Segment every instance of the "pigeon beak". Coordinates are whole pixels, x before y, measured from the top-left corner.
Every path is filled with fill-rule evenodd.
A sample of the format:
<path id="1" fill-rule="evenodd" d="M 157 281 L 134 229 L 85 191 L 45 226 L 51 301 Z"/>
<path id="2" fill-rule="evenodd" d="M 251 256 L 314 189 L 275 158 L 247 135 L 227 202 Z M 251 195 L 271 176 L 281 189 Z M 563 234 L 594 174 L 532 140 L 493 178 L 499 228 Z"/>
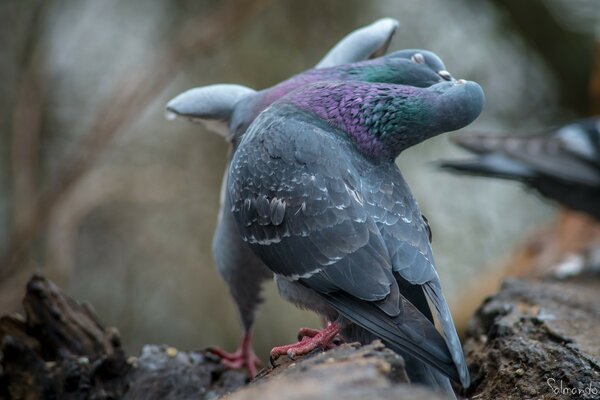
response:
<path id="1" fill-rule="evenodd" d="M 431 89 L 438 91 L 440 94 L 436 101 L 436 106 L 437 110 L 436 117 L 440 126 L 444 126 L 444 131 L 450 131 L 462 128 L 469 124 L 477 118 L 482 111 L 484 102 L 484 94 L 482 88 L 475 82 L 458 79 L 460 80 L 446 81 L 432 86 Z"/>

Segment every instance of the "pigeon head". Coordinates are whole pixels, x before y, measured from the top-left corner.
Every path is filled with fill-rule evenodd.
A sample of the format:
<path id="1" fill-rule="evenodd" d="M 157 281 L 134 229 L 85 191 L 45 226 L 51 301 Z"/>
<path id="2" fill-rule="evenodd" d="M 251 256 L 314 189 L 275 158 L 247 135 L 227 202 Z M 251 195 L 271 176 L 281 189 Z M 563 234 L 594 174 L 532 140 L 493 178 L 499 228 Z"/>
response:
<path id="1" fill-rule="evenodd" d="M 323 121 L 345 134 L 363 155 L 376 160 L 393 159 L 405 149 L 439 134 L 459 129 L 471 123 L 482 111 L 484 99 L 483 91 L 477 83 L 463 80 L 453 80 L 441 82 L 426 88 L 385 83 L 345 82 L 322 82 L 301 88 L 280 99 L 277 104 L 286 103 Z"/>
<path id="2" fill-rule="evenodd" d="M 409 85 L 419 87 L 427 87 L 443 81 L 453 81 L 454 79 L 451 74 L 447 71 L 443 61 L 435 54 L 425 50 L 412 49 L 397 51 L 380 58 L 363 62 L 350 66 L 351 70 L 350 75 L 354 76 L 356 80 L 368 82 L 382 82 Z"/>

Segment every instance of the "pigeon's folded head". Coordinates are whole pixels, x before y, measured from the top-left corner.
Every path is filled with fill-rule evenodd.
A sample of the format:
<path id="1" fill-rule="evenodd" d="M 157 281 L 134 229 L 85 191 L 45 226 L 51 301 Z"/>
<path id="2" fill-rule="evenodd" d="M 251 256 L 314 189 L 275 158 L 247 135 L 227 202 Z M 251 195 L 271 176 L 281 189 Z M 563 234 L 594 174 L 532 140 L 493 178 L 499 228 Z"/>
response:
<path id="1" fill-rule="evenodd" d="M 300 111 L 324 121 L 344 134 L 355 143 L 359 151 L 368 157 L 376 159 L 393 159 L 405 149 L 439 134 L 459 129 L 471 123 L 482 111 L 484 99 L 483 91 L 477 83 L 469 81 L 452 79 L 425 88 L 385 83 L 347 82 L 322 82 L 305 86 L 287 95 L 274 104 L 274 109 L 281 105 L 291 105 Z"/>
<path id="2" fill-rule="evenodd" d="M 447 71 L 443 61 L 436 54 L 426 50 L 416 49 L 407 49 L 394 52 L 380 58 L 356 64 L 366 67 L 366 71 L 360 71 L 359 80 L 371 82 L 383 82 L 401 84 L 420 87 L 428 87 L 434 84 L 444 81 L 453 81 L 454 79 L 451 74 Z M 371 71 L 367 70 L 370 65 Z"/>

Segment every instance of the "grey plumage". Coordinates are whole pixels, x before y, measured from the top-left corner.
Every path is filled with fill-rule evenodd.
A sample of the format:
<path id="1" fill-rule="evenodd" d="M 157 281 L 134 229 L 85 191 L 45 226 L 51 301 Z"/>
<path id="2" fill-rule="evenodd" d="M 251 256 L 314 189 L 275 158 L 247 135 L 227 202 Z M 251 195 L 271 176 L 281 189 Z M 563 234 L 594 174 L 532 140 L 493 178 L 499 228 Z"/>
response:
<path id="1" fill-rule="evenodd" d="M 231 212 L 231 206 L 223 193 L 226 181 L 225 177 L 222 184 L 220 205 L 217 224 L 212 244 L 213 254 L 218 271 L 229 287 L 238 309 L 246 337 L 249 333 L 253 325 L 256 309 L 261 300 L 261 287 L 265 280 L 269 279 L 274 275 L 251 250 L 238 234 Z M 270 104 L 262 100 L 269 91 L 258 92 L 240 85 L 218 84 L 189 90 L 172 99 L 166 106 L 168 114 L 184 116 L 195 122 L 202 122 L 232 143 L 231 155 L 235 150 L 236 140 L 240 138 L 257 115 Z M 398 26 L 398 22 L 392 19 L 385 18 L 351 33 L 342 39 L 318 64 L 317 68 L 330 68 L 339 64 L 356 62 L 384 52 Z M 300 85 L 302 81 L 279 94 L 282 95 Z M 224 174 L 227 176 L 229 163 Z"/>
<path id="2" fill-rule="evenodd" d="M 425 89 L 395 85 L 333 82 L 306 86 L 289 94 L 276 102 L 256 119 L 244 135 L 231 163 L 228 190 L 235 218 L 243 238 L 275 274 L 282 296 L 302 307 L 311 309 L 342 326 L 347 339 L 377 336 L 393 349 L 434 369 L 431 380 L 437 380 L 441 373 L 467 386 L 469 378 L 461 347 L 435 271 L 429 240 L 429 229 L 407 185 L 393 160 L 405 148 L 445 131 L 457 129 L 471 122 L 481 111 L 483 95 L 479 86 L 471 82 L 453 81 L 441 83 Z M 443 334 L 434 329 L 433 319 L 439 320 Z M 443 377 L 437 387 L 450 387 Z M 384 147 L 371 146 L 379 140 Z"/>
<path id="3" fill-rule="evenodd" d="M 383 18 L 369 25 L 351 32 L 333 47 L 314 68 L 326 68 L 348 63 L 364 60 L 384 54 L 393 36 L 399 25 L 397 20 L 390 18 Z"/>
<path id="4" fill-rule="evenodd" d="M 181 94 L 168 103 L 167 110 L 195 121 L 220 123 L 219 132 L 231 142 L 233 153 L 240 138 L 257 115 L 271 104 L 268 99 L 275 99 L 304 84 L 309 79 L 313 81 L 333 76 L 339 79 L 356 79 L 387 80 L 421 86 L 427 86 L 452 77 L 447 73 L 442 77 L 439 72 L 445 70 L 443 63 L 435 54 L 421 50 L 406 50 L 398 51 L 368 65 L 347 66 L 336 70 L 335 63 L 360 61 L 362 57 L 368 57 L 384 51 L 397 27 L 397 21 L 384 19 L 350 34 L 335 46 L 318 65 L 317 69 L 308 71 L 272 88 L 258 92 L 242 86 L 221 84 L 192 89 Z M 213 253 L 219 272 L 228 284 L 238 307 L 245 330 L 253 324 L 255 308 L 260 301 L 260 288 L 263 281 L 272 275 L 239 237 L 234 226 L 227 198 L 222 196 L 217 226 L 213 240 Z"/>

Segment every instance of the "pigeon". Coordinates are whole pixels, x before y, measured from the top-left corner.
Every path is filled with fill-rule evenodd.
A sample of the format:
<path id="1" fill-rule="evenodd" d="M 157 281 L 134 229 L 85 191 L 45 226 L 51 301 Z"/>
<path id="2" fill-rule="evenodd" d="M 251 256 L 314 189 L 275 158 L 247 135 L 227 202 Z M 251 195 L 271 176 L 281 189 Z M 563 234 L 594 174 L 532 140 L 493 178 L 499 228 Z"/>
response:
<path id="1" fill-rule="evenodd" d="M 349 81 L 326 81 L 304 86 L 279 99 L 258 116 L 242 137 L 230 164 L 227 191 L 236 223 L 243 239 L 274 274 L 280 296 L 302 308 L 316 312 L 329 322 L 325 328 L 293 344 L 272 348 L 271 356 L 298 356 L 319 348 L 327 348 L 338 334 L 347 341 L 369 342 L 377 337 L 407 360 L 407 372 L 413 381 L 430 385 L 435 389 L 453 395 L 448 377 L 468 387 L 469 375 L 458 336 L 435 269 L 429 238 L 429 229 L 410 190 L 394 160 L 402 151 L 431 137 L 467 126 L 481 113 L 484 98 L 482 88 L 474 82 L 453 79 L 424 88 L 396 84 Z M 436 329 L 435 322 L 441 326 L 441 333 Z"/>
<path id="2" fill-rule="evenodd" d="M 600 221 L 600 118 L 596 117 L 577 121 L 545 132 L 531 135 L 508 136 L 470 135 L 455 138 L 455 142 L 460 146 L 476 154 L 475 158 L 468 160 L 445 161 L 440 164 L 442 168 L 464 174 L 500 178 L 519 181 L 571 209 L 588 214 Z"/>
<path id="3" fill-rule="evenodd" d="M 241 239 L 237 231 L 225 193 L 226 178 L 228 171 L 227 164 L 221 188 L 220 205 L 216 229 L 213 238 L 212 247 L 213 257 L 219 273 L 228 285 L 232 296 L 237 306 L 244 332 L 237 352 L 229 353 L 215 347 L 209 349 L 221 358 L 222 362 L 230 368 L 247 368 L 250 377 L 255 377 L 260 361 L 254 352 L 252 344 L 252 330 L 256 309 L 262 300 L 260 295 L 263 282 L 273 277 L 272 273 Z M 226 139 L 231 144 L 230 155 L 235 151 L 236 142 L 257 115 L 278 97 L 304 83 L 302 78 L 276 93 L 272 90 L 257 91 L 241 85 L 231 84 L 217 84 L 191 89 L 173 98 L 166 106 L 168 116 L 183 116 L 195 122 L 200 122 Z M 360 61 L 385 53 L 390 42 L 399 24 L 395 19 L 384 18 L 348 34 L 329 51 L 314 69 L 325 69 L 334 67 L 340 64 Z"/>
<path id="4" fill-rule="evenodd" d="M 423 50 L 402 50 L 377 59 L 361 62 L 351 62 L 385 51 L 398 22 L 390 19 L 384 19 L 350 34 L 334 47 L 315 68 L 304 72 L 268 89 L 257 91 L 240 85 L 222 84 L 206 86 L 189 90 L 172 99 L 167 105 L 167 112 L 209 124 L 231 144 L 231 155 L 235 152 L 238 142 L 252 121 L 275 100 L 302 85 L 328 79 L 377 81 L 403 83 L 425 87 L 439 82 L 454 79 L 436 54 Z M 211 350 L 222 359 L 225 365 L 234 368 L 247 367 L 250 376 L 255 376 L 258 360 L 252 348 L 252 328 L 256 309 L 261 301 L 260 294 L 263 282 L 273 277 L 272 273 L 241 239 L 231 213 L 231 206 L 225 193 L 226 180 L 224 176 L 221 192 L 221 199 L 216 230 L 213 239 L 213 254 L 218 271 L 228 285 L 239 311 L 244 332 L 239 349 L 234 353 L 228 353 L 215 347 Z M 348 64 L 335 65 L 344 62 Z M 228 166 L 225 172 L 227 177 Z"/>

